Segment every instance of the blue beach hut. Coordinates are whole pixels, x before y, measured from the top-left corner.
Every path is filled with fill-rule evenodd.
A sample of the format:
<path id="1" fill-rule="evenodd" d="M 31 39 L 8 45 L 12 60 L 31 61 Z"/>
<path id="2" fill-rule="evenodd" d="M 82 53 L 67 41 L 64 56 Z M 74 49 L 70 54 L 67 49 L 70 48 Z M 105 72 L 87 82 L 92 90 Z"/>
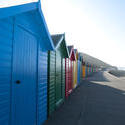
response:
<path id="1" fill-rule="evenodd" d="M 78 62 L 77 74 L 78 74 L 77 77 L 77 82 L 79 86 L 81 79 L 81 67 L 82 69 L 81 64 L 81 55 L 82 54 L 78 53 L 78 60 L 77 64 Z"/>
<path id="2" fill-rule="evenodd" d="M 7 0 L 2 2 L 0 2 L 0 60 L 0 125 L 40 125 L 46 120 L 47 116 L 47 57 L 47 51 L 54 49 L 53 45 L 52 40 L 48 31 L 47 27 L 41 8 L 40 1 L 36 0 L 25 0 L 25 5 L 23 0 L 15 0 L 13 1 Z M 10 5 L 8 2 L 10 1 Z M 14 2 L 15 1 L 15 5 Z"/>

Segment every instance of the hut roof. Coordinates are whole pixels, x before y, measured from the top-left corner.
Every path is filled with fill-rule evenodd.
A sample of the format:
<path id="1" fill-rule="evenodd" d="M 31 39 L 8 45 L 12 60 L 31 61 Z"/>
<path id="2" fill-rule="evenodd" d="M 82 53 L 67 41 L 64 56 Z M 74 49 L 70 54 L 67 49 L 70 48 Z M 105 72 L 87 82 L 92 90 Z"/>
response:
<path id="1" fill-rule="evenodd" d="M 77 53 L 77 49 L 74 49 L 75 55 Z"/>
<path id="2" fill-rule="evenodd" d="M 66 44 L 65 35 L 66 34 L 54 34 L 56 35 L 51 35 L 55 49 L 59 49 L 57 48 L 62 47 L 64 51 L 63 50 L 63 55 L 65 58 L 69 58 L 69 54 L 68 49 Z"/>
<path id="3" fill-rule="evenodd" d="M 58 47 L 61 43 L 64 38 L 64 34 L 57 34 L 55 35 L 51 35 L 53 42 L 53 43 L 55 47 L 55 48 L 59 48 Z"/>
<path id="4" fill-rule="evenodd" d="M 69 56 L 69 58 L 73 59 L 71 60 L 76 60 L 75 51 L 74 50 L 74 46 L 72 45 L 70 46 L 68 46 Z"/>
<path id="5" fill-rule="evenodd" d="M 45 21 L 41 8 L 41 5 L 40 0 L 18 0 L 10 1 L 8 0 L 8 2 L 3 0 L 4 1 L 0 2 L 0 19 L 2 19 L 10 17 L 16 16 L 20 14 L 29 13 L 30 17 L 28 16 L 30 19 L 32 16 L 32 23 L 34 20 L 34 24 L 38 24 L 36 25 L 40 27 L 38 27 L 40 31 L 38 33 L 40 37 L 39 39 L 41 40 L 41 46 L 42 44 L 41 48 L 44 50 L 54 50 L 54 46 L 50 35 L 48 29 L 48 28 Z M 21 19 L 23 19 L 28 18 L 25 16 L 25 17 Z M 5 4 L 7 6 L 2 6 Z M 13 4 L 15 3 L 17 2 L 17 4 Z M 24 2 L 21 2 L 22 1 Z"/>
<path id="6" fill-rule="evenodd" d="M 18 0 L 10 1 L 6 1 L 2 0 L 4 1 L 0 2 L 0 19 L 3 18 L 9 17 L 10 16 L 14 16 L 14 15 L 29 11 L 34 10 L 38 8 L 39 8 L 39 2 L 40 4 L 39 0 L 34 0 L 34 3 L 33 0 L 24 0 L 26 1 L 22 0 Z"/>

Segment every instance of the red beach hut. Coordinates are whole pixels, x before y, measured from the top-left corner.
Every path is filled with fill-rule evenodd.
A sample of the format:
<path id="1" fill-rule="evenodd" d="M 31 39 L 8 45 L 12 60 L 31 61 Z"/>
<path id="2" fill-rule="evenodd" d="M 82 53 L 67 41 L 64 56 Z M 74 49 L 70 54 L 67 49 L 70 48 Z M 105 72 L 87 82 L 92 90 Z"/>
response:
<path id="1" fill-rule="evenodd" d="M 74 48 L 73 46 L 68 46 L 69 56 L 69 58 L 66 58 L 65 61 L 65 69 L 66 77 L 65 76 L 66 80 L 65 84 L 66 82 L 65 89 L 65 94 L 67 98 L 68 96 L 72 91 L 73 87 L 73 61 L 77 60 L 75 59 L 75 55 Z"/>

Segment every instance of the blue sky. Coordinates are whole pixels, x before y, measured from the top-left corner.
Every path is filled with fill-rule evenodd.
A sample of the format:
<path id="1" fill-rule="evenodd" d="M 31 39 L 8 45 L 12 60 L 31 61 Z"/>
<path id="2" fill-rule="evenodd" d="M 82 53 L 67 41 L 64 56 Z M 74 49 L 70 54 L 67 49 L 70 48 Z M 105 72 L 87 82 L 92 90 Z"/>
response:
<path id="1" fill-rule="evenodd" d="M 123 0 L 42 0 L 42 6 L 49 30 L 51 34 L 60 33 L 66 33 L 66 36 L 67 44 L 73 44 L 75 48 L 82 52 L 87 53 L 104 61 L 108 63 L 116 66 L 125 67 L 125 14 L 125 1 Z"/>
<path id="2" fill-rule="evenodd" d="M 83 52 L 89 54 L 102 60 L 112 65 L 120 67 L 125 67 L 125 13 L 125 0 L 41 0 L 42 7 L 48 27 L 51 34 L 60 33 L 66 33 L 66 40 L 68 45 L 72 45 L 80 51 L 78 52 Z M 34 2 L 38 2 L 38 0 L 2 0 L 0 3 L 0 8 L 14 5 L 18 5 L 26 3 Z"/>

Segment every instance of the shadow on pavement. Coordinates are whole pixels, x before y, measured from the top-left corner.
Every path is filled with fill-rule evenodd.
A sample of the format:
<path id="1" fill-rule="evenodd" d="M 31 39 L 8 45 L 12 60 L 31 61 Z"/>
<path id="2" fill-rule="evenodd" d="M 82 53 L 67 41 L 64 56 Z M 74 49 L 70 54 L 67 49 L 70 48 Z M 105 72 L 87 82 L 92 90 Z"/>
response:
<path id="1" fill-rule="evenodd" d="M 95 73 L 91 75 L 87 78 L 84 79 L 86 80 L 92 81 L 105 82 L 111 82 L 104 76 L 104 72 L 97 72 L 99 73 Z"/>
<path id="2" fill-rule="evenodd" d="M 109 73 L 117 77 L 125 77 L 125 71 L 123 70 L 112 70 L 110 71 L 109 72 Z"/>
<path id="3" fill-rule="evenodd" d="M 76 89 L 74 91 L 60 108 L 57 109 L 57 111 L 53 113 L 51 117 L 48 119 L 44 125 L 125 125 L 125 91 L 119 90 L 119 88 L 117 89 L 111 87 L 106 85 L 102 85 L 98 83 L 94 83 L 89 80 L 83 80 L 80 86 Z M 95 74 L 99 79 L 100 80 L 96 79 L 96 81 L 108 82 L 104 79 L 103 80 L 103 76 L 101 77 L 102 79 L 99 78 L 101 74 L 99 73 Z M 96 76 L 92 76 L 90 77 L 94 77 Z"/>

